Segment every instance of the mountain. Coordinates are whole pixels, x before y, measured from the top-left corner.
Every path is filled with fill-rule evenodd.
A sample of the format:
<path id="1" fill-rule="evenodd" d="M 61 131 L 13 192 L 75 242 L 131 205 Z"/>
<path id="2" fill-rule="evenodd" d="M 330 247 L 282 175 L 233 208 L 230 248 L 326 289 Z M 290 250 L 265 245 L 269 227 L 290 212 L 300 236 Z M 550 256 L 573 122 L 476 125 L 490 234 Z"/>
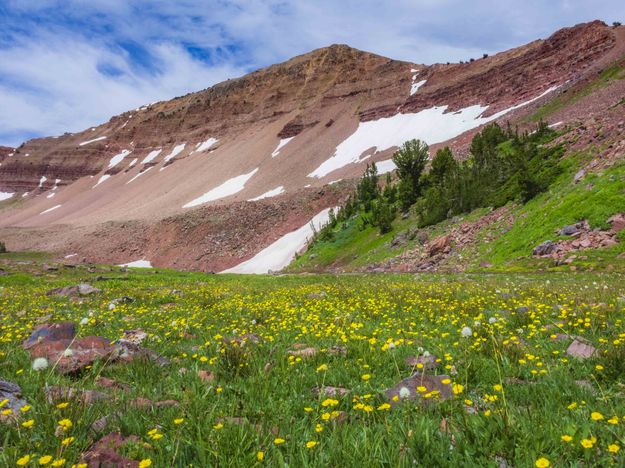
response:
<path id="1" fill-rule="evenodd" d="M 597 21 L 558 31 L 550 37 L 505 52 L 459 64 L 422 65 L 394 60 L 336 44 L 169 101 L 150 104 L 114 117 L 102 125 L 78 133 L 30 140 L 16 149 L 0 148 L 0 236 L 9 249 L 50 251 L 60 257 L 120 264 L 145 259 L 155 266 L 218 272 L 233 268 L 263 253 L 255 266 L 273 270 L 285 263 L 275 260 L 272 245 L 279 240 L 284 250 L 298 250 L 309 234 L 309 220 L 345 199 L 368 162 L 377 162 L 382 173 L 394 169 L 390 159 L 395 149 L 405 141 L 417 137 L 428 142 L 433 150 L 448 144 L 460 158 L 466 156 L 471 138 L 484 124 L 494 121 L 529 127 L 529 117 L 551 102 L 555 108 L 546 116 L 551 123 L 585 122 L 591 118 L 607 118 L 607 111 L 625 95 L 621 80 L 572 103 L 567 98 L 573 90 L 580 89 L 625 57 L 625 29 Z M 591 134 L 582 130 L 581 140 Z"/>

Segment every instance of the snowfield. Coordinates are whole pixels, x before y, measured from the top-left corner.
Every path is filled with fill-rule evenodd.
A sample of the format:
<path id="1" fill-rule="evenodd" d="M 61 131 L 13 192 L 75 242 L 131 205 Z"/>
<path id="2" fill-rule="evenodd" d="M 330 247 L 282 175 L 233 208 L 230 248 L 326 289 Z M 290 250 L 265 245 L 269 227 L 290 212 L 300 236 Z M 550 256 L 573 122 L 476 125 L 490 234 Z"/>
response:
<path id="1" fill-rule="evenodd" d="M 99 141 L 103 140 L 107 138 L 106 136 L 102 136 L 91 140 L 89 140 L 79 143 L 79 146 L 83 146 Z"/>
<path id="2" fill-rule="evenodd" d="M 184 205 L 183 208 L 188 208 L 196 206 L 212 201 L 230 196 L 235 194 L 242 190 L 247 182 L 258 170 L 258 167 L 249 173 L 238 176 L 230 179 L 201 196 Z"/>
<path id="3" fill-rule="evenodd" d="M 464 108 L 456 112 L 447 112 L 448 106 L 436 106 L 413 114 L 398 114 L 391 117 L 360 123 L 356 131 L 345 140 L 337 146 L 335 154 L 325 161 L 307 177 L 320 178 L 351 163 L 362 162 L 361 156 L 366 150 L 375 147 L 377 152 L 400 146 L 405 142 L 415 138 L 424 141 L 430 145 L 449 140 L 467 131 L 497 119 L 507 113 L 531 103 L 558 88 L 553 86 L 540 95 L 530 100 L 504 110 L 487 117 L 482 117 L 488 106 L 475 105 Z"/>
<path id="4" fill-rule="evenodd" d="M 274 197 L 281 194 L 285 192 L 284 187 L 280 186 L 276 188 L 268 191 L 257 197 L 247 200 L 250 201 L 256 201 L 267 198 Z"/>
<path id="5" fill-rule="evenodd" d="M 3 201 L 12 198 L 15 194 L 16 193 L 10 192 L 1 192 L 0 190 L 0 201 Z"/>
<path id="6" fill-rule="evenodd" d="M 288 137 L 290 138 L 281 139 L 276 148 L 271 154 L 272 158 L 273 158 L 279 155 L 281 149 L 286 145 L 292 140 L 296 137 Z"/>
<path id="7" fill-rule="evenodd" d="M 427 80 L 422 80 L 418 82 L 414 82 L 414 78 L 413 80 L 413 84 L 411 86 L 410 94 L 411 96 L 415 94 L 418 90 L 421 87 L 425 84 Z"/>
<path id="8" fill-rule="evenodd" d="M 324 210 L 312 218 L 312 220 L 296 230 L 285 235 L 258 253 L 252 258 L 232 268 L 223 271 L 219 273 L 260 274 L 264 274 L 270 271 L 279 271 L 288 266 L 298 252 L 305 248 L 308 242 L 312 237 L 313 231 L 311 224 L 318 230 L 328 221 L 329 217 L 330 208 Z"/>

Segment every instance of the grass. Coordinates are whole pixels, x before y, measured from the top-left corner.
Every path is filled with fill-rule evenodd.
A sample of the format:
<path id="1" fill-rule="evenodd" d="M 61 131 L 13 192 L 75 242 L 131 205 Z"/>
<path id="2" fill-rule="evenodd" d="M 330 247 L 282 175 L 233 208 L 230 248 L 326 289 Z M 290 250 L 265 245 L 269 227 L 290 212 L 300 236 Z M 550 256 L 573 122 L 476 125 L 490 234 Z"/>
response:
<path id="1" fill-rule="evenodd" d="M 15 424 L 0 424 L 0 466 L 14 466 L 18 459 L 30 454 L 33 466 L 46 454 L 70 467 L 91 444 L 101 436 L 88 429 L 92 422 L 105 415 L 118 414 L 104 433 L 115 430 L 141 440 L 124 448 L 124 453 L 134 460 L 151 460 L 154 466 L 402 466 L 498 466 L 502 459 L 514 466 L 530 466 L 543 457 L 560 466 L 624 464 L 623 452 L 609 452 L 625 444 L 625 404 L 620 379 L 622 375 L 625 295 L 623 274 L 533 275 L 386 275 L 243 277 L 145 270 L 125 273 L 103 266 L 93 273 L 81 268 L 42 273 L 38 264 L 23 265 L 12 259 L 4 262 L 11 275 L 0 278 L 0 308 L 3 312 L 0 339 L 0 376 L 19 384 L 31 407 Z M 49 369 L 38 372 L 31 369 L 31 358 L 21 345 L 41 316 L 50 315 L 52 321 L 88 319 L 79 329 L 79 336 L 96 334 L 115 340 L 127 329 L 142 328 L 150 334 L 144 345 L 171 359 L 171 364 L 162 368 L 149 361 L 106 365 L 100 362 L 75 377 L 61 376 Z M 460 392 L 452 399 L 425 406 L 409 401 L 387 410 L 383 391 L 413 373 L 403 360 L 426 350 L 441 359 L 436 374 L 448 374 Z M 46 402 L 44 385 L 104 390 L 111 398 L 86 406 L 74 400 L 64 409 Z M 578 361 L 565 355 L 569 341 L 557 341 L 551 336 L 558 332 L 584 336 L 602 350 L 596 359 Z M 104 291 L 80 302 L 45 295 L 47 289 L 88 281 Z M 239 353 L 223 345 L 221 337 L 254 333 L 262 340 Z M 128 403 L 135 397 L 178 400 L 179 407 L 138 409 Z M 320 385 L 343 386 L 351 391 L 345 398 L 316 397 L 310 389 Z M 99 374 L 130 385 L 128 392 L 99 389 L 94 381 Z M 288 355 L 296 342 L 315 347 L 319 352 L 308 360 Z M 110 301 L 127 294 L 136 301 L 110 308 Z M 198 379 L 197 370 L 213 371 L 216 380 L 208 383 Z M 348 420 L 339 423 L 332 418 L 332 411 L 344 411 Z M 333 346 L 346 346 L 346 355 L 325 352 Z M 245 417 L 248 423 L 221 422 L 224 417 Z M 74 423 L 66 432 L 57 428 L 63 418 Z M 468 325 L 474 334 L 465 339 L 460 331 Z M 581 441 L 597 439 L 591 448 L 584 448 Z M 95 281 L 96 275 L 118 278 L 110 281 Z M 604 419 L 594 421 L 590 413 L 599 411 Z M 33 427 L 25 428 L 20 423 L 32 419 Z M 66 447 L 60 443 L 67 437 L 75 437 Z M 575 380 L 588 380 L 590 387 L 577 384 Z M 561 441 L 563 434 L 572 436 L 570 443 Z"/>

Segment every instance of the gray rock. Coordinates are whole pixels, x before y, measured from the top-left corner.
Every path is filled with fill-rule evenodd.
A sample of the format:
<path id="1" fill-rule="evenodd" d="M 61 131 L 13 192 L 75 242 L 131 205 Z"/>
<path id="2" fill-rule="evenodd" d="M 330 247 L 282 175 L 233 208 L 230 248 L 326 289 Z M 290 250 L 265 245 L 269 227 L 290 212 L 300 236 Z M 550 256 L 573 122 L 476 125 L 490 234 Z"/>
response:
<path id="1" fill-rule="evenodd" d="M 549 240 L 547 240 L 540 244 L 534 248 L 532 254 L 535 256 L 539 256 L 548 255 L 554 252 L 556 245 L 553 241 Z"/>

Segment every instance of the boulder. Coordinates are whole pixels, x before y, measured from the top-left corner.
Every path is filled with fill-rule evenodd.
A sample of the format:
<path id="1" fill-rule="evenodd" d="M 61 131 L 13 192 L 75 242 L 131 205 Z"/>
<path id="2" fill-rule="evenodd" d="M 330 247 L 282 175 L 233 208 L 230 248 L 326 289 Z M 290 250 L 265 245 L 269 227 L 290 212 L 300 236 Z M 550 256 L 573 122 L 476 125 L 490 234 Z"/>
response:
<path id="1" fill-rule="evenodd" d="M 575 337 L 574 341 L 570 344 L 566 351 L 567 355 L 580 359 L 586 359 L 590 358 L 595 357 L 598 353 L 597 349 L 591 345 L 588 341 L 583 339 L 579 337 Z"/>
<path id="2" fill-rule="evenodd" d="M 95 336 L 88 336 L 77 340 L 72 340 L 43 341 L 31 347 L 29 350 L 33 358 L 43 357 L 47 359 L 50 364 L 58 373 L 67 375 L 78 373 L 86 367 L 92 365 L 97 359 L 106 359 L 112 357 L 114 348 L 108 340 L 104 338 Z"/>
<path id="3" fill-rule="evenodd" d="M 76 336 L 76 327 L 74 323 L 68 321 L 66 322 L 61 322 L 41 325 L 35 328 L 35 329 L 28 338 L 24 341 L 23 346 L 24 349 L 29 349 L 38 344 L 45 342 L 57 341 L 61 340 L 69 342 Z"/>
<path id="4" fill-rule="evenodd" d="M 427 249 L 427 253 L 429 257 L 436 255 L 440 253 L 445 253 L 449 251 L 451 243 L 451 235 L 448 234 L 444 236 L 438 237 L 428 244 Z"/>
<path id="5" fill-rule="evenodd" d="M 416 368 L 420 369 L 429 370 L 433 369 L 439 365 L 439 363 L 435 361 L 437 360 L 436 356 L 429 354 L 420 354 L 417 356 L 408 356 L 405 360 L 406 365 L 412 368 Z"/>
<path id="6" fill-rule="evenodd" d="M 544 242 L 535 247 L 532 252 L 532 255 L 537 256 L 541 256 L 548 255 L 552 254 L 555 250 L 556 249 L 556 245 L 553 241 L 549 240 L 548 240 Z"/>
<path id="7" fill-rule="evenodd" d="M 9 409 L 12 411 L 13 415 L 20 414 L 19 411 L 23 406 L 27 405 L 27 402 L 21 398 L 21 388 L 17 384 L 1 379 L 0 380 L 0 401 L 9 400 L 0 408 L 3 410 Z M 3 415 L 0 415 L 0 422 L 3 418 Z"/>
<path id="8" fill-rule="evenodd" d="M 53 289 L 47 292 L 47 296 L 54 296 L 52 295 L 68 297 L 86 296 L 102 292 L 101 290 L 90 285 L 85 283 L 74 286 L 68 286 L 60 288 Z"/>

